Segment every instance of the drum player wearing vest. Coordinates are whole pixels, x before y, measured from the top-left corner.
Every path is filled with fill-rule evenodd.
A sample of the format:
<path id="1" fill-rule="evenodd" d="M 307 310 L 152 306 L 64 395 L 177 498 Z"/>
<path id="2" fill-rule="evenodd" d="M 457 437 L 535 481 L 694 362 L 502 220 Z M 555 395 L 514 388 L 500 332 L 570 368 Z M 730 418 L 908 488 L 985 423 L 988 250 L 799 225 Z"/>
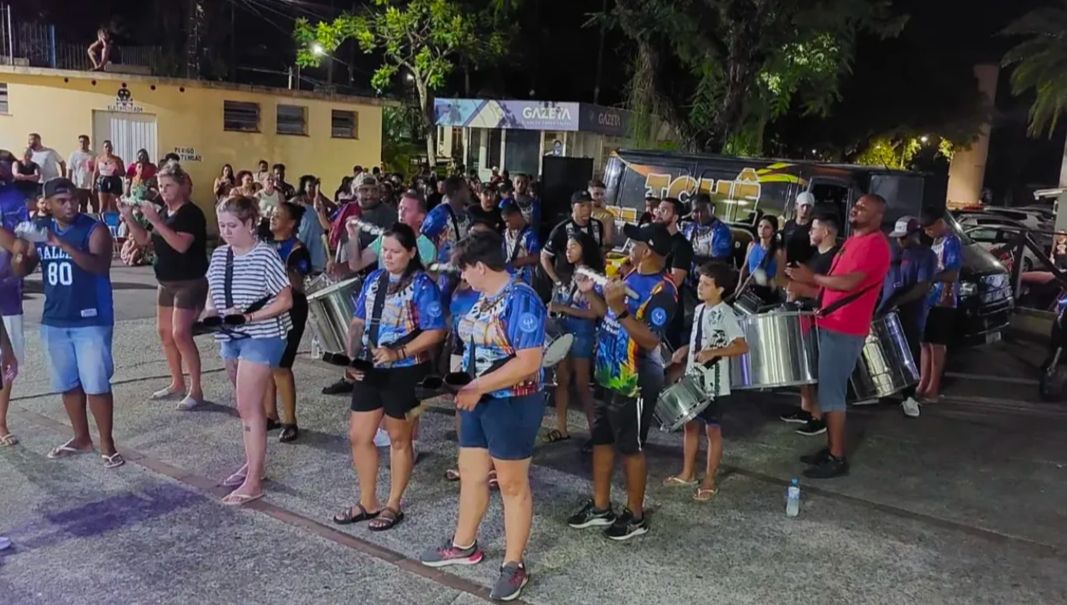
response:
<path id="1" fill-rule="evenodd" d="M 821 290 L 821 306 L 816 322 L 819 329 L 819 347 L 817 401 L 827 426 L 828 447 L 813 455 L 801 457 L 801 461 L 811 466 L 803 474 L 810 478 L 831 478 L 848 474 L 848 465 L 845 454 L 845 423 L 848 383 L 866 339 L 881 286 L 889 269 L 890 253 L 887 239 L 880 229 L 886 206 L 885 199 L 877 195 L 863 195 L 853 206 L 849 215 L 852 234 L 843 245 L 827 275 L 817 275 L 806 265 L 786 267 L 788 277 L 798 282 L 818 286 Z"/>
<path id="2" fill-rule="evenodd" d="M 723 302 L 723 294 L 736 289 L 737 273 L 732 267 L 720 262 L 710 262 L 698 267 L 697 296 L 701 303 L 694 309 L 694 322 L 689 342 L 673 353 L 668 382 L 676 382 L 682 372 L 697 377 L 704 392 L 711 401 L 694 420 L 687 422 L 684 429 L 682 471 L 666 479 L 663 484 L 668 487 L 691 487 L 697 485 L 696 472 L 696 460 L 699 448 L 700 426 L 704 425 L 708 446 L 705 476 L 693 495 L 693 499 L 699 502 L 709 502 L 717 493 L 716 473 L 724 451 L 719 418 L 730 395 L 730 359 L 748 353 L 748 344 L 732 308 Z M 717 360 L 708 368 L 702 367 L 713 360 Z"/>

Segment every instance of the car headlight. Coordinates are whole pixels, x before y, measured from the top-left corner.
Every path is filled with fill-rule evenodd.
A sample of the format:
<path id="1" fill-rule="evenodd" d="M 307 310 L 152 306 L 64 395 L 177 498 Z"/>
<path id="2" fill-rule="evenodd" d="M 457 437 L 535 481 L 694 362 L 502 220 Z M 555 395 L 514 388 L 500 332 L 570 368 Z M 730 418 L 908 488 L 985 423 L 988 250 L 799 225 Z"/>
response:
<path id="1" fill-rule="evenodd" d="M 970 282 L 965 282 L 960 284 L 959 293 L 961 297 L 968 297 L 972 296 L 976 294 L 978 290 L 977 284 Z"/>

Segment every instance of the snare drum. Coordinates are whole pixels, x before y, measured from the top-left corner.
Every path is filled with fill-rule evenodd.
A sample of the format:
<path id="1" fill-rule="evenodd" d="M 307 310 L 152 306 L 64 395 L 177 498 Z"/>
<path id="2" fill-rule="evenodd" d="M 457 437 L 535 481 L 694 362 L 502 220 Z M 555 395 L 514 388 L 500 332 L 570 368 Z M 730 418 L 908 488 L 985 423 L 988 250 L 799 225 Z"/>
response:
<path id="1" fill-rule="evenodd" d="M 573 334 L 565 332 L 560 322 L 554 318 L 548 317 L 545 322 L 545 342 L 543 350 L 543 355 L 542 368 L 554 367 L 567 356 L 573 343 L 574 338 Z"/>
<path id="2" fill-rule="evenodd" d="M 696 417 L 711 403 L 711 399 L 707 396 L 702 386 L 702 378 L 697 375 L 687 375 L 678 382 L 662 391 L 657 399 L 654 412 L 654 418 L 660 425 L 662 431 L 669 432 L 677 430 Z"/>
<path id="3" fill-rule="evenodd" d="M 351 322 L 355 305 L 354 301 L 361 288 L 361 278 L 357 277 L 318 289 L 308 295 L 310 325 L 317 336 L 324 351 L 337 354 L 345 354 L 349 326 Z"/>

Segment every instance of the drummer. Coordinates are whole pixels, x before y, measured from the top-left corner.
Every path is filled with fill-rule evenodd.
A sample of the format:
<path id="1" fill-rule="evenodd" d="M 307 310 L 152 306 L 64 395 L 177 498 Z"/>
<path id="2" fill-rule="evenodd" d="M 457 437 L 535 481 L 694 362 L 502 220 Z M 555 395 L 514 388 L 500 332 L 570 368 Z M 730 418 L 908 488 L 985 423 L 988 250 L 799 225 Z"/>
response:
<path id="1" fill-rule="evenodd" d="M 736 289 L 737 273 L 731 266 L 718 262 L 709 262 L 698 269 L 697 297 L 700 301 L 694 311 L 694 323 L 688 344 L 679 348 L 672 357 L 670 382 L 676 382 L 684 374 L 698 377 L 702 389 L 711 402 L 692 420 L 685 424 L 683 443 L 683 467 L 681 472 L 666 479 L 663 484 L 668 487 L 691 487 L 697 485 L 696 468 L 700 428 L 703 423 L 708 443 L 705 477 L 693 495 L 694 501 L 709 502 L 717 493 L 716 477 L 723 450 L 720 417 L 730 395 L 730 359 L 748 353 L 748 344 L 732 308 L 723 302 L 723 294 Z M 718 360 L 709 368 L 703 366 L 714 359 Z"/>
<path id="2" fill-rule="evenodd" d="M 541 245 L 539 236 L 534 228 L 526 223 L 523 213 L 517 203 L 511 202 L 504 205 L 500 210 L 505 224 L 504 239 L 504 249 L 508 265 L 509 272 L 515 275 L 522 282 L 532 286 L 533 282 L 534 270 L 538 263 L 540 258 Z"/>
<path id="3" fill-rule="evenodd" d="M 402 521 L 401 499 L 409 481 L 414 462 L 412 443 L 412 410 L 420 404 L 415 395 L 415 386 L 431 371 L 430 351 L 444 339 L 446 325 L 444 312 L 438 287 L 425 272 L 417 254 L 416 233 L 410 226 L 398 223 L 384 233 L 382 256 L 385 266 L 370 275 L 360 291 L 349 332 L 350 357 L 357 357 L 359 351 L 368 351 L 373 357 L 374 371 L 368 376 L 349 368 L 350 375 L 355 381 L 352 397 L 349 434 L 353 460 L 360 486 L 360 501 L 332 518 L 335 523 L 348 524 L 369 520 L 369 529 L 376 531 L 388 530 Z M 391 484 L 388 501 L 381 507 L 377 495 L 378 451 L 373 438 L 383 418 L 391 442 L 390 457 Z"/>

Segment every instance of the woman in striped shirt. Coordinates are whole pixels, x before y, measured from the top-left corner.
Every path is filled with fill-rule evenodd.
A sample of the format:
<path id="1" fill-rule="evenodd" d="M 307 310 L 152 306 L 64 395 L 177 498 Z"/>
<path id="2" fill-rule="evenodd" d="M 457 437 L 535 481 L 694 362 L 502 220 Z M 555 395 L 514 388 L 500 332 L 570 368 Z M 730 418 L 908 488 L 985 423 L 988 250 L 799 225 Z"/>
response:
<path id="1" fill-rule="evenodd" d="M 223 485 L 237 488 L 223 499 L 223 504 L 236 506 L 261 498 L 266 449 L 266 420 L 263 403 L 267 385 L 284 352 L 291 324 L 288 312 L 293 302 L 291 287 L 285 268 L 277 252 L 269 245 L 258 240 L 256 234 L 259 219 L 257 201 L 247 197 L 232 197 L 218 206 L 218 222 L 220 234 L 227 244 L 214 250 L 208 271 L 209 293 L 206 312 L 208 316 L 223 316 L 222 325 L 217 338 L 221 343 L 221 353 L 235 388 L 235 399 L 243 427 L 243 439 L 246 457 L 245 464 L 224 481 Z"/>

